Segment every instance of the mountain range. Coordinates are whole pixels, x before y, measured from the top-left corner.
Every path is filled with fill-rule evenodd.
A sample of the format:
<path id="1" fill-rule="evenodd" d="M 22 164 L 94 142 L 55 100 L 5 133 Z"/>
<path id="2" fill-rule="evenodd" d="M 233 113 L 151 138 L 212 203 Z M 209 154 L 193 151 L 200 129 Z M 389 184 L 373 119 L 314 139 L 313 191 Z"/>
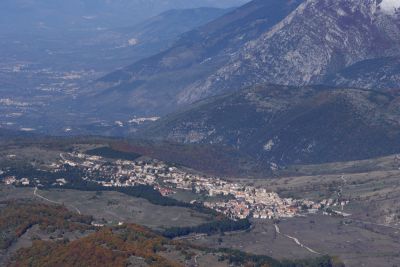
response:
<path id="1" fill-rule="evenodd" d="M 398 14 L 388 14 L 382 11 L 377 1 L 373 0 L 361 1 L 335 1 L 320 0 L 316 1 L 307 1 L 277 25 L 270 31 L 263 34 L 258 38 L 248 43 L 231 59 L 229 63 L 221 67 L 215 74 L 201 82 L 185 94 L 195 99 L 200 95 L 208 95 L 217 90 L 219 91 L 230 90 L 250 84 L 266 82 L 270 83 L 300 86 L 304 85 L 324 83 L 326 77 L 358 62 L 369 59 L 400 55 L 400 23 Z"/>
<path id="2" fill-rule="evenodd" d="M 132 65 L 110 74 L 99 80 L 93 87 L 89 96 L 90 102 L 83 105 L 88 106 L 99 112 L 106 110 L 106 115 L 112 113 L 120 117 L 127 113 L 140 115 L 171 111 L 176 108 L 178 102 L 179 94 L 198 80 L 211 75 L 217 71 L 220 66 L 227 63 L 232 55 L 247 43 L 270 29 L 298 7 L 301 1 L 255 0 L 201 27 L 183 35 L 171 48 L 159 54 L 137 62 Z M 113 104 L 119 102 L 118 106 Z"/>
<path id="3" fill-rule="evenodd" d="M 381 7 L 381 1 L 338 0 L 334 2 L 326 0 L 291 1 L 265 0 L 255 0 L 195 30 L 183 35 L 171 48 L 161 53 L 135 63 L 100 79 L 91 89 L 88 99 L 98 104 L 89 106 L 94 110 L 108 110 L 121 117 L 124 113 L 143 115 L 156 114 L 162 115 L 207 97 L 240 90 L 245 87 L 263 83 L 299 86 L 316 84 L 345 85 L 340 79 L 340 73 L 354 65 L 366 63 L 370 60 L 382 60 L 400 55 L 400 22 L 398 13 L 389 13 Z"/>
<path id="4" fill-rule="evenodd" d="M 399 134 L 398 93 L 400 45 L 400 16 L 394 7 L 391 12 L 386 1 L 339 0 L 334 2 L 326 0 L 289 1 L 267 0 L 254 0 L 202 26 L 184 34 L 168 49 L 103 77 L 90 87 L 82 101 L 86 109 L 109 119 L 125 119 L 131 116 L 159 116 L 163 118 L 138 133 L 138 137 L 188 144 L 222 145 L 233 148 L 271 167 L 298 164 L 320 163 L 361 159 L 395 153 L 399 150 Z"/>
<path id="5" fill-rule="evenodd" d="M 273 168 L 279 166 L 365 159 L 398 152 L 399 122 L 398 93 L 400 46 L 400 17 L 396 8 L 389 9 L 386 1 L 362 0 L 254 0 L 231 11 L 209 8 L 169 11 L 130 28 L 118 28 L 118 38 L 107 38 L 112 41 L 126 39 L 137 49 L 163 50 L 107 75 L 81 90 L 71 105 L 74 114 L 89 114 L 89 121 L 107 122 L 128 133 L 136 132 L 138 128 L 129 129 L 132 118 L 158 118 L 132 137 L 196 145 L 215 145 L 227 147 Z"/>
<path id="6" fill-rule="evenodd" d="M 226 13 L 232 9 L 226 9 L 206 7 L 183 9 L 172 9 L 159 14 L 133 26 L 101 30 L 89 35 L 83 36 L 79 39 L 77 45 L 80 45 L 89 50 L 81 54 L 90 54 L 90 50 L 98 51 L 102 54 L 101 59 L 115 65 L 117 59 L 121 59 L 118 63 L 120 68 L 132 61 L 136 61 L 153 55 L 168 49 L 180 35 L 198 27 L 219 17 Z"/>
<path id="7" fill-rule="evenodd" d="M 262 266 L 290 267 L 399 266 L 400 192 L 400 0 L 12 0 L 1 0 L 0 8 L 0 266 L 164 266 Z"/>

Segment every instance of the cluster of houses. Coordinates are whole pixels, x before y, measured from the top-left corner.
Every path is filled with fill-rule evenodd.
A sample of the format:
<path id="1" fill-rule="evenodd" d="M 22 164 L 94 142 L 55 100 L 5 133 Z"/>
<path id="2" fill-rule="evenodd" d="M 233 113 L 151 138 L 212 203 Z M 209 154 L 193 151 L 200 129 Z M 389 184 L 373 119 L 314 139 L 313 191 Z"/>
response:
<path id="1" fill-rule="evenodd" d="M 308 200 L 295 200 L 291 198 L 281 198 L 276 192 L 271 192 L 264 188 L 258 188 L 230 182 L 214 177 L 206 177 L 189 174 L 176 170 L 168 182 L 175 185 L 179 189 L 191 190 L 197 193 L 204 194 L 211 197 L 216 196 L 227 196 L 221 200 L 204 202 L 204 205 L 223 213 L 232 218 L 244 218 L 251 217 L 264 219 L 268 219 L 286 217 L 292 217 L 305 212 L 314 212 L 323 206 L 319 203 L 315 203 Z"/>
<path id="2" fill-rule="evenodd" d="M 4 183 L 7 185 L 18 185 L 29 186 L 30 184 L 30 180 L 27 178 L 19 178 L 19 179 L 14 176 L 8 176 L 4 179 Z"/>
<path id="3" fill-rule="evenodd" d="M 89 179 L 91 173 L 96 173 L 100 172 L 104 175 L 94 177 L 94 181 L 104 186 L 114 186 L 119 187 L 139 185 L 151 185 L 163 195 L 166 196 L 173 194 L 178 190 L 185 190 L 204 195 L 209 196 L 211 200 L 203 203 L 206 206 L 222 213 L 232 218 L 244 218 L 251 217 L 263 219 L 268 219 L 286 217 L 292 217 L 307 212 L 315 212 L 323 206 L 321 203 L 317 203 L 307 200 L 297 200 L 290 198 L 281 198 L 276 192 L 271 192 L 264 188 L 258 188 L 230 182 L 216 177 L 212 177 L 191 173 L 178 168 L 169 166 L 162 162 L 156 160 L 146 161 L 135 161 L 117 160 L 112 164 L 100 157 L 81 154 L 68 154 L 68 160 L 64 160 L 63 164 L 70 164 L 87 168 L 88 177 L 85 179 Z M 333 205 L 333 201 L 325 201 L 323 205 Z M 222 196 L 218 198 L 212 198 L 216 196 Z"/>
<path id="4" fill-rule="evenodd" d="M 287 198 L 281 198 L 276 192 L 271 192 L 264 188 L 258 188 L 228 181 L 216 177 L 212 177 L 191 173 L 179 168 L 170 166 L 158 160 L 137 161 L 121 160 L 112 160 L 76 152 L 61 154 L 61 160 L 49 166 L 54 173 L 68 166 L 82 170 L 82 180 L 95 182 L 105 187 L 128 187 L 138 185 L 150 185 L 164 196 L 172 195 L 179 190 L 185 190 L 208 196 L 208 200 L 202 204 L 232 218 L 246 218 L 251 217 L 263 219 L 269 219 L 285 217 L 292 217 L 304 213 L 315 212 L 323 207 L 335 204 L 332 200 L 327 200 L 322 203 L 317 203 L 307 200 Z M 24 185 L 29 185 L 29 179 L 18 180 L 14 178 L 5 180 L 6 184 L 20 183 Z M 54 184 L 63 185 L 67 183 L 67 179 L 57 179 Z"/>

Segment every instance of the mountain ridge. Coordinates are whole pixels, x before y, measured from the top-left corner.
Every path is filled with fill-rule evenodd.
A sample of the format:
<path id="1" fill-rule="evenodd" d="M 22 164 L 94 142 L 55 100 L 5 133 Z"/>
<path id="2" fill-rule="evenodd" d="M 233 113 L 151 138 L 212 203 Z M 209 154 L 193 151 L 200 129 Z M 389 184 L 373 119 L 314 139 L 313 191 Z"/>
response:
<path id="1" fill-rule="evenodd" d="M 384 56 L 400 55 L 400 22 L 397 16 L 392 16 L 379 11 L 379 6 L 373 1 L 338 1 L 334 3 L 323 0 L 311 0 L 305 2 L 284 20 L 276 25 L 270 31 L 265 33 L 259 38 L 246 44 L 232 59 L 228 64 L 220 68 L 216 73 L 200 84 L 189 89 L 182 94 L 182 101 L 201 98 L 197 95 L 209 95 L 209 92 L 221 91 L 266 82 L 278 84 L 299 86 L 322 83 L 325 77 L 357 62 L 367 59 Z M 306 19 L 310 17 L 314 18 L 312 20 Z"/>
<path id="2" fill-rule="evenodd" d="M 123 99 L 116 112 L 121 115 L 128 110 L 139 113 L 149 113 L 170 111 L 177 107 L 176 97 L 181 91 L 195 80 L 212 74 L 218 67 L 229 59 L 229 55 L 233 53 L 248 41 L 253 39 L 270 28 L 283 19 L 299 5 L 302 1 L 283 1 L 271 0 L 267 1 L 255 0 L 195 30 L 183 35 L 173 47 L 161 53 L 127 67 L 102 78 L 92 89 L 89 97 L 100 103 L 101 106 L 113 109 L 112 103 L 118 99 Z M 92 105 L 93 110 L 98 108 Z"/>
<path id="3" fill-rule="evenodd" d="M 289 86 L 263 85 L 197 102 L 193 107 L 166 117 L 151 125 L 140 134 L 143 137 L 186 144 L 201 144 L 226 145 L 252 156 L 254 160 L 267 164 L 283 166 L 294 164 L 309 164 L 364 159 L 372 157 L 397 153 L 400 146 L 398 139 L 400 135 L 399 91 L 379 91 L 355 89 L 339 89 L 323 87 L 302 87 L 296 88 Z"/>
<path id="4" fill-rule="evenodd" d="M 122 114 L 128 111 L 132 113 L 164 114 L 207 97 L 234 91 L 259 83 L 267 83 L 299 86 L 324 83 L 326 78 L 358 62 L 374 58 L 400 55 L 400 21 L 398 16 L 382 12 L 378 3 L 372 0 L 366 1 L 348 1 L 342 0 L 332 3 L 326 0 L 290 1 L 263 1 L 255 0 L 216 20 L 182 37 L 172 48 L 168 50 L 104 77 L 92 89 L 90 96 L 103 106 Z M 112 103 L 120 100 L 119 108 L 113 107 Z M 242 35 L 246 30 L 251 35 Z M 219 24 L 222 32 L 216 30 Z M 243 26 L 238 29 L 236 22 Z M 96 106 L 91 106 L 96 111 Z"/>

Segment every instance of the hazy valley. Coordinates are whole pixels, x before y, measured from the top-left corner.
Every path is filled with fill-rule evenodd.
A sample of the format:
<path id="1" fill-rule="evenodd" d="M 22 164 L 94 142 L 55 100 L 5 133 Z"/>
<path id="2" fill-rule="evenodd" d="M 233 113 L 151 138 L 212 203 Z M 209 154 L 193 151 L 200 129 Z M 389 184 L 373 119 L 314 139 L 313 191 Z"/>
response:
<path id="1" fill-rule="evenodd" d="M 39 0 L 4 1 L 0 5 L 0 266 L 172 266 L 287 267 L 400 266 L 400 60 L 400 2 L 388 0 L 223 0 L 114 1 L 92 0 L 55 1 Z"/>

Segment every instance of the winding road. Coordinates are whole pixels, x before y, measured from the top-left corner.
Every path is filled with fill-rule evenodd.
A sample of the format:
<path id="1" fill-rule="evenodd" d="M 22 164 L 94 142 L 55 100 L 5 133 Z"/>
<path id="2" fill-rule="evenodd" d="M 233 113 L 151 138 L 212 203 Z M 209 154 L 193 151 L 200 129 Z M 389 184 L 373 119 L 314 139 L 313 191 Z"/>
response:
<path id="1" fill-rule="evenodd" d="M 33 194 L 37 197 L 48 202 L 59 205 L 63 205 L 63 203 L 51 200 L 45 197 L 40 195 L 39 193 L 38 195 L 38 189 L 39 188 L 35 187 Z M 76 210 L 79 215 L 81 215 L 81 214 L 80 210 L 76 207 L 72 205 L 69 205 Z"/>
<path id="2" fill-rule="evenodd" d="M 303 244 L 296 238 L 282 233 L 280 230 L 279 226 L 276 224 L 274 224 L 276 232 L 276 233 L 284 236 L 292 240 L 299 246 L 307 250 L 312 253 L 320 255 L 322 255 L 322 254 L 314 250 Z"/>

